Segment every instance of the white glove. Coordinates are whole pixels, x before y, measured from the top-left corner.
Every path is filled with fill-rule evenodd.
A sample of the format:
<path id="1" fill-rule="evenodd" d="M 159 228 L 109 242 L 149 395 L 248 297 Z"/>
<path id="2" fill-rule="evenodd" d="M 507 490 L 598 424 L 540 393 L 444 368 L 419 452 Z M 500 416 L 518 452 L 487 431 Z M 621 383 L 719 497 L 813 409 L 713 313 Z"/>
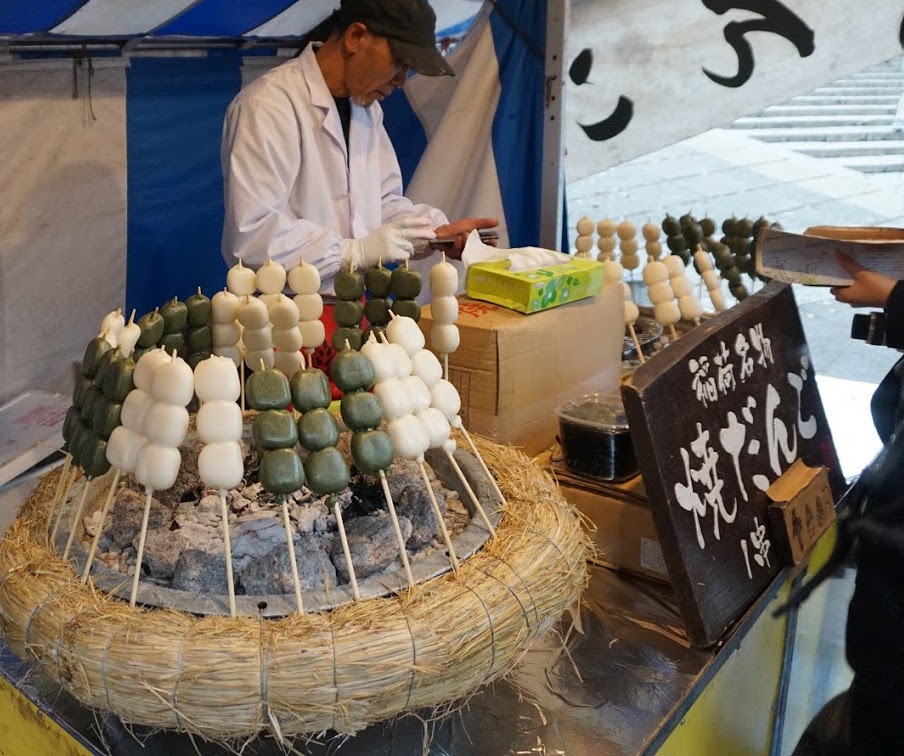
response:
<path id="1" fill-rule="evenodd" d="M 346 239 L 341 242 L 340 255 L 343 266 L 349 265 L 353 268 L 367 268 L 376 265 L 379 261 L 388 262 L 408 259 L 414 253 L 414 244 L 418 242 L 425 243 L 436 238 L 430 220 L 414 216 L 397 221 L 385 224 L 363 239 Z"/>

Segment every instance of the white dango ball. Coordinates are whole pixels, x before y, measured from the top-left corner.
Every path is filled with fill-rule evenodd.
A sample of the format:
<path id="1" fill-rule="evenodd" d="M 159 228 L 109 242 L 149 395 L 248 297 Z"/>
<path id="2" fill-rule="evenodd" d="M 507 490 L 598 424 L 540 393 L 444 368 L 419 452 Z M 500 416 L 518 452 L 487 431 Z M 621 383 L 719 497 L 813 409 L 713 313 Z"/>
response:
<path id="1" fill-rule="evenodd" d="M 134 473 L 136 479 L 140 485 L 158 491 L 166 490 L 174 484 L 178 476 L 181 465 L 181 455 L 178 448 L 148 443 L 139 451 Z"/>
<path id="2" fill-rule="evenodd" d="M 411 375 L 412 369 L 411 359 L 406 351 L 401 345 L 389 342 L 386 346 L 391 356 L 396 368 L 396 377 L 401 379 Z"/>
<path id="3" fill-rule="evenodd" d="M 214 355 L 228 359 L 233 363 L 235 368 L 239 368 L 242 362 L 242 353 L 238 346 L 234 344 L 230 345 L 214 346 L 213 351 Z"/>
<path id="4" fill-rule="evenodd" d="M 259 329 L 269 324 L 269 313 L 266 304 L 259 298 L 251 296 L 245 296 L 241 301 L 237 313 L 237 319 L 244 328 Z"/>
<path id="5" fill-rule="evenodd" d="M 240 260 L 237 264 L 229 269 L 227 273 L 227 289 L 232 293 L 240 297 L 253 294 L 256 290 L 256 276 L 255 271 L 251 268 L 245 267 Z"/>
<path id="6" fill-rule="evenodd" d="M 221 356 L 212 356 L 199 362 L 194 371 L 195 392 L 201 402 L 208 402 L 223 400 L 234 402 L 240 397 L 241 389 L 239 376 L 231 359 Z"/>
<path id="7" fill-rule="evenodd" d="M 604 264 L 604 268 L 603 273 L 605 285 L 610 286 L 615 284 L 621 280 L 623 276 L 624 270 L 623 266 L 618 262 L 614 260 L 607 260 Z"/>
<path id="8" fill-rule="evenodd" d="M 155 371 L 150 393 L 157 402 L 184 407 L 190 402 L 194 394 L 193 370 L 181 357 L 174 356 L 171 360 L 160 365 Z"/>
<path id="9" fill-rule="evenodd" d="M 313 295 L 318 293 L 321 285 L 321 279 L 319 271 L 317 267 L 303 261 L 290 270 L 288 274 L 288 284 L 293 293 L 301 295 Z"/>
<path id="10" fill-rule="evenodd" d="M 392 350 L 388 349 L 387 345 L 379 343 L 373 333 L 362 346 L 360 352 L 369 359 L 374 368 L 375 378 L 375 383 L 379 385 L 380 383 L 397 377 L 397 367 Z M 425 353 L 422 349 L 419 355 Z"/>
<path id="11" fill-rule="evenodd" d="M 673 300 L 654 305 L 654 316 L 657 321 L 664 325 L 673 325 L 680 320 L 680 311 L 676 301 Z"/>
<path id="12" fill-rule="evenodd" d="M 153 397 L 148 393 L 141 389 L 135 388 L 127 395 L 122 407 L 120 415 L 120 420 L 123 426 L 137 431 L 141 430 L 146 415 L 148 410 L 154 403 Z"/>
<path id="13" fill-rule="evenodd" d="M 597 232 L 600 237 L 612 237 L 615 235 L 617 228 L 617 224 L 615 220 L 611 219 L 603 219 L 598 222 L 597 227 Z"/>
<path id="14" fill-rule="evenodd" d="M 324 324 L 319 320 L 313 320 L 309 321 L 303 320 L 299 322 L 298 327 L 302 337 L 303 348 L 315 348 L 319 346 L 324 342 L 325 336 L 325 331 Z"/>
<path id="15" fill-rule="evenodd" d="M 317 320 L 323 315 L 323 302 L 322 297 L 318 294 L 297 294 L 293 300 L 299 312 L 299 321 L 310 321 Z"/>
<path id="16" fill-rule="evenodd" d="M 578 234 L 585 236 L 591 235 L 594 231 L 595 225 L 593 221 L 590 217 L 584 216 L 577 221 L 576 228 Z"/>
<path id="17" fill-rule="evenodd" d="M 726 302 L 723 294 L 720 288 L 714 288 L 709 290 L 710 298 L 714 308 L 718 312 L 723 312 L 726 308 Z"/>
<path id="18" fill-rule="evenodd" d="M 694 296 L 689 294 L 681 297 L 678 301 L 679 311 L 683 319 L 692 321 L 700 317 L 703 312 L 701 302 Z"/>
<path id="19" fill-rule="evenodd" d="M 627 324 L 634 324 L 637 320 L 639 316 L 639 308 L 633 301 L 625 300 L 624 305 L 624 319 Z"/>
<path id="20" fill-rule="evenodd" d="M 459 275 L 457 270 L 452 264 L 443 261 L 432 266 L 430 273 L 430 282 L 431 292 L 434 299 L 441 296 L 453 296 L 457 293 L 459 282 Z"/>
<path id="21" fill-rule="evenodd" d="M 635 256 L 639 247 L 637 240 L 633 238 L 625 239 L 620 242 L 619 247 L 623 257 L 628 256 Z"/>
<path id="22" fill-rule="evenodd" d="M 685 274 L 685 266 L 683 261 L 678 255 L 670 255 L 665 258 L 664 263 L 666 266 L 670 278 L 674 278 Z"/>
<path id="23" fill-rule="evenodd" d="M 257 371 L 261 369 L 262 362 L 266 369 L 275 367 L 275 354 L 272 348 L 262 350 L 253 350 L 249 349 L 244 356 L 246 367 L 253 371 Z"/>
<path id="24" fill-rule="evenodd" d="M 623 254 L 621 257 L 621 263 L 624 268 L 628 270 L 634 270 L 640 266 L 640 259 L 638 255 L 634 254 Z"/>
<path id="25" fill-rule="evenodd" d="M 660 228 L 656 223 L 648 222 L 642 226 L 642 235 L 647 242 L 656 242 L 660 237 Z"/>
<path id="26" fill-rule="evenodd" d="M 234 321 L 223 323 L 214 323 L 211 328 L 212 343 L 215 345 L 221 345 L 226 346 L 236 344 L 242 336 L 242 328 L 238 322 Z"/>
<path id="27" fill-rule="evenodd" d="M 425 337 L 415 321 L 411 318 L 404 316 L 397 316 L 392 318 L 386 328 L 386 335 L 390 342 L 401 346 L 409 357 L 424 348 L 425 342 Z"/>
<path id="28" fill-rule="evenodd" d="M 303 347 L 303 340 L 301 332 L 297 324 L 290 328 L 274 328 L 272 332 L 272 338 L 273 346 L 282 352 L 297 352 Z"/>
<path id="29" fill-rule="evenodd" d="M 300 318 L 300 313 L 298 308 L 294 301 L 280 292 L 268 305 L 268 310 L 270 323 L 276 328 L 288 328 L 296 326 Z"/>
<path id="30" fill-rule="evenodd" d="M 411 414 L 408 414 L 388 422 L 387 431 L 397 456 L 404 459 L 415 460 L 421 458 L 430 447 L 430 439 L 427 428 L 421 420 Z"/>
<path id="31" fill-rule="evenodd" d="M 455 453 L 457 446 L 455 440 L 450 437 L 450 438 L 443 443 L 442 447 L 444 451 L 451 455 Z"/>
<path id="32" fill-rule="evenodd" d="M 204 444 L 210 444 L 228 441 L 237 441 L 242 437 L 243 429 L 243 419 L 241 409 L 235 401 L 219 400 L 203 402 L 196 416 L 196 425 L 198 436 Z"/>
<path id="33" fill-rule="evenodd" d="M 616 228 L 616 233 L 621 240 L 626 240 L 633 239 L 636 234 L 636 227 L 632 222 L 625 220 L 618 224 Z"/>
<path id="34" fill-rule="evenodd" d="M 137 323 L 131 322 L 123 327 L 119 335 L 119 349 L 125 357 L 131 356 L 141 334 L 141 330 Z"/>
<path id="35" fill-rule="evenodd" d="M 622 281 L 621 284 L 623 295 L 625 301 L 632 301 L 632 294 L 631 289 L 627 282 Z"/>
<path id="36" fill-rule="evenodd" d="M 183 441 L 188 429 L 189 421 L 189 414 L 185 406 L 155 402 L 147 411 L 142 427 L 142 432 L 149 442 L 162 446 L 178 447 Z"/>
<path id="37" fill-rule="evenodd" d="M 679 299 L 692 294 L 692 287 L 688 279 L 685 275 L 673 278 L 669 281 L 675 298 Z"/>
<path id="38" fill-rule="evenodd" d="M 247 349 L 253 351 L 260 351 L 272 348 L 273 343 L 271 326 L 267 325 L 259 328 L 245 328 L 241 337 L 244 344 Z"/>
<path id="39" fill-rule="evenodd" d="M 710 271 L 713 269 L 711 258 L 704 250 L 697 250 L 693 256 L 701 275 L 705 275 L 705 272 Z"/>
<path id="40" fill-rule="evenodd" d="M 125 473 L 130 473 L 134 471 L 141 448 L 147 443 L 147 439 L 137 430 L 122 425 L 115 427 L 108 440 L 105 453 L 108 461 L 111 465 Z"/>
<path id="41" fill-rule="evenodd" d="M 644 283 L 649 287 L 657 283 L 666 281 L 669 278 L 667 266 L 663 263 L 658 261 L 651 261 L 644 266 L 642 274 Z"/>
<path id="42" fill-rule="evenodd" d="M 674 300 L 674 294 L 669 281 L 662 281 L 651 286 L 648 291 L 648 295 L 651 302 L 655 305 L 666 303 Z"/>
<path id="43" fill-rule="evenodd" d="M 222 324 L 229 323 L 235 320 L 240 302 L 239 297 L 227 290 L 216 292 L 211 300 L 211 321 L 215 324 Z"/>
<path id="44" fill-rule="evenodd" d="M 306 368 L 305 358 L 299 351 L 277 351 L 274 355 L 274 366 L 281 372 L 290 378 L 297 372 Z"/>
<path id="45" fill-rule="evenodd" d="M 383 407 L 383 418 L 389 421 L 411 414 L 413 407 L 411 399 L 401 379 L 392 378 L 376 384 L 373 389 L 373 393 L 378 397 Z"/>
<path id="46" fill-rule="evenodd" d="M 430 407 L 432 399 L 430 391 L 421 379 L 413 375 L 400 380 L 409 397 L 412 407 L 411 412 L 416 414 Z"/>
<path id="47" fill-rule="evenodd" d="M 433 407 L 429 407 L 415 415 L 422 421 L 427 430 L 429 438 L 429 448 L 433 449 L 442 447 L 445 442 L 448 441 L 451 433 L 450 425 L 447 419 L 439 409 Z"/>
<path id="48" fill-rule="evenodd" d="M 658 241 L 646 242 L 645 248 L 648 255 L 650 257 L 657 262 L 662 253 L 662 246 Z"/>
<path id="49" fill-rule="evenodd" d="M 412 368 L 412 375 L 417 376 L 429 390 L 443 377 L 443 368 L 435 354 L 428 350 L 422 350 L 411 358 Z"/>
<path id="50" fill-rule="evenodd" d="M 431 345 L 434 350 L 442 354 L 449 354 L 457 350 L 460 344 L 460 334 L 456 325 L 449 323 L 435 323 L 431 330 Z"/>
<path id="51" fill-rule="evenodd" d="M 220 490 L 227 490 L 237 487 L 241 482 L 244 476 L 244 470 L 243 457 L 240 445 L 234 441 L 223 441 L 209 444 L 203 447 L 198 458 L 198 468 L 199 476 L 206 486 Z"/>
<path id="52" fill-rule="evenodd" d="M 459 303 L 457 298 L 452 295 L 440 295 L 433 298 L 431 304 L 431 312 L 434 323 L 452 324 L 456 321 L 459 314 Z"/>
<path id="53" fill-rule="evenodd" d="M 133 374 L 133 382 L 135 387 L 144 391 L 150 393 L 154 375 L 158 367 L 171 360 L 171 356 L 162 348 L 157 348 L 145 353 L 139 359 Z"/>
<path id="54" fill-rule="evenodd" d="M 592 236 L 577 236 L 575 242 L 576 251 L 580 254 L 585 254 L 589 252 L 591 248 L 593 248 L 594 244 Z"/>
<path id="55" fill-rule="evenodd" d="M 281 294 L 269 293 L 261 293 L 258 297 L 263 304 L 269 309 L 271 303 L 279 298 Z"/>
<path id="56" fill-rule="evenodd" d="M 286 283 L 287 276 L 285 268 L 279 263 L 268 258 L 267 263 L 258 269 L 256 275 L 256 286 L 263 294 L 279 294 L 283 289 Z"/>
<path id="57" fill-rule="evenodd" d="M 441 411 L 451 424 L 454 417 L 458 415 L 461 408 L 461 399 L 458 392 L 452 384 L 447 380 L 441 379 L 430 389 L 431 397 L 431 406 L 435 407 Z"/>
<path id="58" fill-rule="evenodd" d="M 120 342 L 119 337 L 122 330 L 125 325 L 124 317 L 120 309 L 117 309 L 104 316 L 101 322 L 99 333 L 101 335 L 114 347 L 118 346 Z"/>

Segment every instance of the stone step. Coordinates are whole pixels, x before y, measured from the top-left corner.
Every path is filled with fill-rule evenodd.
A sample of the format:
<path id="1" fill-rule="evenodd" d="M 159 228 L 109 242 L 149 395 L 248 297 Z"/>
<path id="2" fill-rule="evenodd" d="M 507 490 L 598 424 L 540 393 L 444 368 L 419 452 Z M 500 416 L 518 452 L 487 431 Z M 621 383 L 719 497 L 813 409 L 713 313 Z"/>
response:
<path id="1" fill-rule="evenodd" d="M 904 74 L 901 74 L 896 77 L 879 77 L 847 78 L 838 80 L 829 85 L 835 87 L 886 87 L 895 86 L 899 87 L 904 86 Z"/>
<path id="2" fill-rule="evenodd" d="M 882 86 L 867 86 L 863 87 L 835 86 L 834 85 L 814 89 L 810 94 L 817 95 L 822 95 L 837 96 L 846 95 L 863 96 L 868 95 L 883 96 L 899 96 L 901 93 L 901 87 Z"/>
<path id="3" fill-rule="evenodd" d="M 895 141 L 900 139 L 900 132 L 893 131 L 889 126 L 856 127 L 814 128 L 807 129 L 801 128 L 784 128 L 756 129 L 749 132 L 750 136 L 764 142 L 840 142 L 863 141 Z"/>
<path id="4" fill-rule="evenodd" d="M 779 116 L 763 115 L 741 118 L 732 123 L 732 128 L 743 129 L 802 128 L 851 127 L 865 127 L 885 125 L 890 126 L 892 120 L 890 116 L 868 115 L 859 115 L 837 116 L 832 115 L 810 116 Z"/>
<path id="5" fill-rule="evenodd" d="M 818 106 L 829 105 L 876 105 L 896 107 L 900 97 L 895 95 L 879 96 L 861 96 L 849 95 L 845 96 L 817 95 L 802 95 L 793 98 L 785 104 Z M 901 93 L 904 94 L 904 88 Z"/>
<path id="6" fill-rule="evenodd" d="M 892 70 L 868 70 L 851 74 L 845 78 L 858 80 L 863 79 L 900 79 L 904 80 L 904 71 L 899 66 Z"/>
<path id="7" fill-rule="evenodd" d="M 884 105 L 858 104 L 813 105 L 793 103 L 767 107 L 759 117 L 764 116 L 774 117 L 779 116 L 858 116 L 862 115 L 893 116 L 897 109 L 897 103 Z"/>
<path id="8" fill-rule="evenodd" d="M 890 155 L 888 156 L 866 156 L 858 158 L 849 157 L 843 158 L 824 158 L 827 165 L 837 165 L 863 173 L 876 174 L 883 174 L 904 173 L 904 155 Z"/>
<path id="9" fill-rule="evenodd" d="M 785 144 L 798 153 L 821 158 L 844 158 L 870 156 L 897 155 L 904 155 L 904 132 L 898 132 L 899 140 L 880 140 L 864 142 L 853 141 L 849 142 L 802 141 Z"/>

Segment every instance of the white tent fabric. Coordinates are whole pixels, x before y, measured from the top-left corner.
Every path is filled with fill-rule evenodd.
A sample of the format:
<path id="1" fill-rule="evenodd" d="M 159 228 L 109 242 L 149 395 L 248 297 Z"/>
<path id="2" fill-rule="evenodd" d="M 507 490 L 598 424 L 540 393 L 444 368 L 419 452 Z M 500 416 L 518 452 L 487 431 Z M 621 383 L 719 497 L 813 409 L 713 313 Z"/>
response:
<path id="1" fill-rule="evenodd" d="M 69 61 L 31 61 L 0 67 L 0 137 L 4 158 L 0 163 L 0 404 L 32 387 L 70 392 L 73 364 L 81 359 L 84 345 L 94 334 L 85 333 L 107 312 L 123 305 L 125 290 L 126 258 L 126 129 L 124 64 L 121 60 L 95 61 L 90 107 L 86 95 L 73 100 L 73 63 Z M 87 66 L 76 67 L 80 93 L 87 93 Z"/>

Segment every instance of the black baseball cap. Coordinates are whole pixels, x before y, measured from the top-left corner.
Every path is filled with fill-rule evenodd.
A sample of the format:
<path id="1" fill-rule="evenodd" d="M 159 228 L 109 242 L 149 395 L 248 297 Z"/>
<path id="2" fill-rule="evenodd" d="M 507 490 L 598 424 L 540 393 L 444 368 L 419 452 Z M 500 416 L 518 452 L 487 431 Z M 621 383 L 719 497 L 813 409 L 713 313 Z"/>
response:
<path id="1" fill-rule="evenodd" d="M 436 14 L 426 0 L 342 0 L 338 15 L 342 23 L 347 24 L 355 22 L 363 23 L 372 33 L 386 38 L 394 56 L 418 73 L 428 76 L 455 75 L 454 71 L 436 47 L 435 32 Z"/>

